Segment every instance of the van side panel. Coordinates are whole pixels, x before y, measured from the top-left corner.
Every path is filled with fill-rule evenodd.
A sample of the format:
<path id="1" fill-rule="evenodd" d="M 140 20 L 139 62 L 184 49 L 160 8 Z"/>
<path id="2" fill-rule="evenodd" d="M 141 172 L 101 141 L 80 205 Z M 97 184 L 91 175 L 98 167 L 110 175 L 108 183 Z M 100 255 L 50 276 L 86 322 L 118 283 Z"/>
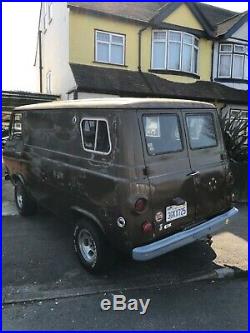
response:
<path id="1" fill-rule="evenodd" d="M 147 177 L 143 173 L 145 168 L 140 141 L 140 134 L 135 111 L 129 110 L 122 111 L 97 109 L 85 110 L 52 110 L 30 111 L 25 114 L 24 124 L 24 153 L 28 164 L 27 177 L 26 181 L 33 195 L 40 204 L 48 208 L 57 214 L 68 216 L 68 211 L 75 210 L 85 212 L 92 216 L 98 221 L 108 238 L 120 248 L 123 244 L 125 249 L 130 249 L 133 245 L 133 240 L 139 236 L 135 233 L 141 234 L 141 225 L 143 217 L 134 214 L 134 203 L 138 197 L 145 197 L 149 200 L 149 190 Z M 100 119 L 106 118 L 109 126 L 112 149 L 110 155 L 102 155 L 84 150 L 81 136 L 80 123 L 83 118 Z M 119 228 L 116 222 L 121 215 L 127 221 L 126 230 Z M 132 223 L 135 218 L 137 224 Z"/>

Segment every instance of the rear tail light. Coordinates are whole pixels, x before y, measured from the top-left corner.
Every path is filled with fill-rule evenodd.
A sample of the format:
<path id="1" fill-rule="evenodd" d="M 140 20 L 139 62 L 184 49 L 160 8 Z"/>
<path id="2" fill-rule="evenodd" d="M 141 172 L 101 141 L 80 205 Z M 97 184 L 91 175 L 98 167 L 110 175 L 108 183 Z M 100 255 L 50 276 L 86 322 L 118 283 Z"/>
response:
<path id="1" fill-rule="evenodd" d="M 142 225 L 142 232 L 145 233 L 152 233 L 154 228 L 152 223 L 148 221 L 145 221 Z"/>
<path id="2" fill-rule="evenodd" d="M 146 203 L 147 203 L 146 199 L 142 198 L 140 198 L 136 201 L 135 206 L 135 208 L 136 212 L 140 213 L 144 211 L 146 207 Z"/>

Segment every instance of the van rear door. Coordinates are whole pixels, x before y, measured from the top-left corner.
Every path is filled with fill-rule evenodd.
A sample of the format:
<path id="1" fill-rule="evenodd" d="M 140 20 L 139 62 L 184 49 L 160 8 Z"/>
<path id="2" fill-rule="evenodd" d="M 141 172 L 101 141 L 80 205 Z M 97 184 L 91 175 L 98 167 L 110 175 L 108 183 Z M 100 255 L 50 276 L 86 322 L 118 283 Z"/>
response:
<path id="1" fill-rule="evenodd" d="M 194 183 L 192 177 L 188 176 L 192 171 L 190 164 L 185 137 L 183 129 L 183 118 L 181 117 L 180 110 L 141 110 L 137 112 L 140 124 L 142 140 L 144 147 L 144 157 L 147 175 L 149 180 L 151 191 L 150 206 L 152 214 L 152 220 L 155 224 L 156 236 L 159 238 L 168 234 L 181 230 L 195 221 L 195 209 L 196 207 Z"/>
<path id="2" fill-rule="evenodd" d="M 218 116 L 215 110 L 208 110 L 183 110 L 182 114 L 184 118 L 186 132 L 189 149 L 190 162 L 192 171 L 190 175 L 194 182 L 196 197 L 196 219 L 201 220 L 215 215 L 228 209 L 226 178 L 226 167 L 225 150 L 219 123 Z"/>

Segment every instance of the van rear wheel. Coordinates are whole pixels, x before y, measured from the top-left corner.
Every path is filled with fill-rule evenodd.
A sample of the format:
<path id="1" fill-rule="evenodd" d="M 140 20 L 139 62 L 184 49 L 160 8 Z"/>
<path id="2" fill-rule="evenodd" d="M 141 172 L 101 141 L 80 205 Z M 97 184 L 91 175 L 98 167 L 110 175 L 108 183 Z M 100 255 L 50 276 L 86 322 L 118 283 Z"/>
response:
<path id="1" fill-rule="evenodd" d="M 92 273 L 96 273 L 107 272 L 111 267 L 114 262 L 114 252 L 110 245 L 107 242 L 104 235 L 99 228 L 89 221 L 85 220 L 79 220 L 76 224 L 74 232 L 74 244 L 75 250 L 80 260 L 80 261 L 87 270 Z"/>
<path id="2" fill-rule="evenodd" d="M 27 192 L 23 184 L 19 181 L 15 184 L 15 189 L 14 193 L 15 197 L 15 201 L 19 214 L 23 216 L 30 216 L 35 214 L 37 209 L 37 207 L 36 203 L 33 198 L 30 197 Z"/>

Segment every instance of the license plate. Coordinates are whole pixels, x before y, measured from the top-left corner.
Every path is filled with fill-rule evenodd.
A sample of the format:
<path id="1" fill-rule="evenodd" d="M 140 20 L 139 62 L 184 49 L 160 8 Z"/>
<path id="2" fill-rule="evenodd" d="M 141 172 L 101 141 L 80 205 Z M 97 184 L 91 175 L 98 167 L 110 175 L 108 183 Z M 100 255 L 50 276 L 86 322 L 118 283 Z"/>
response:
<path id="1" fill-rule="evenodd" d="M 177 205 L 166 207 L 166 220 L 167 222 L 171 221 L 187 216 L 187 202 L 185 202 L 185 203 L 181 205 Z"/>

